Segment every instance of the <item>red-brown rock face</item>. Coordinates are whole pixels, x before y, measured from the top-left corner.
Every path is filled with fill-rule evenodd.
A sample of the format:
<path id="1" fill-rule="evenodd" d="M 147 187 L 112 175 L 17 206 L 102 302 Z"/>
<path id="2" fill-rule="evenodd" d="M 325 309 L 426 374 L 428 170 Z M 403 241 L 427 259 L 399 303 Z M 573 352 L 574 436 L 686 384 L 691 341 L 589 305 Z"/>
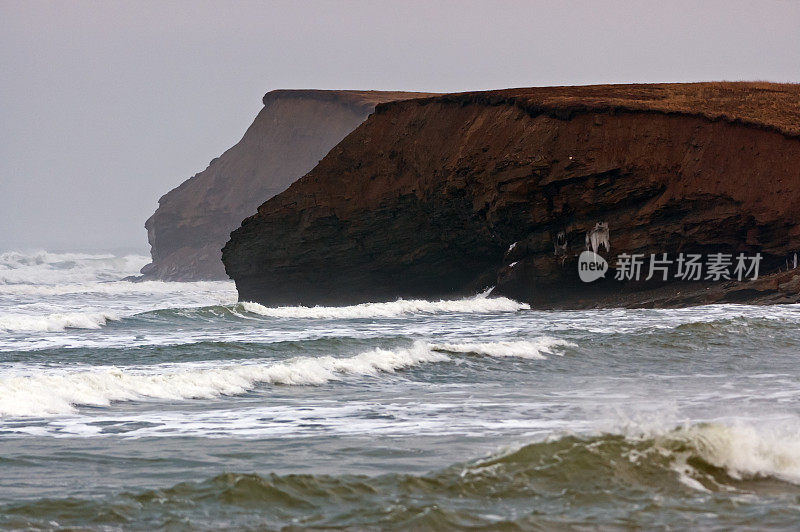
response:
<path id="1" fill-rule="evenodd" d="M 798 109 L 770 109 L 770 102 L 800 95 L 796 86 L 761 84 L 691 84 L 658 86 L 610 86 L 583 101 L 564 88 L 553 88 L 556 98 L 541 89 L 468 94 L 386 104 L 332 150 L 318 166 L 284 192 L 265 203 L 233 233 L 222 254 L 227 272 L 236 282 L 242 299 L 273 303 L 335 303 L 403 297 L 431 297 L 467 293 L 497 283 L 499 292 L 543 306 L 590 305 L 592 297 L 607 304 L 627 304 L 621 295 L 638 288 L 603 280 L 588 286 L 578 280 L 575 256 L 585 248 L 585 234 L 599 222 L 608 222 L 612 253 L 741 252 L 763 254 L 762 273 L 775 268 L 800 247 L 800 143 L 788 119 Z M 555 256 L 554 247 L 559 232 L 565 233 L 566 258 Z M 594 88 L 575 87 L 577 94 Z M 616 96 L 603 100 L 597 94 Z"/>
<path id="2" fill-rule="evenodd" d="M 312 168 L 331 148 L 365 119 L 378 103 L 398 99 L 414 97 L 418 94 L 369 91 L 278 90 L 265 95 L 263 108 L 240 142 L 211 162 L 208 168 L 161 197 L 157 211 L 146 221 L 153 262 L 142 270 L 146 277 L 169 280 L 226 279 L 220 251 L 230 233 L 265 200 L 284 190 L 296 179 Z"/>

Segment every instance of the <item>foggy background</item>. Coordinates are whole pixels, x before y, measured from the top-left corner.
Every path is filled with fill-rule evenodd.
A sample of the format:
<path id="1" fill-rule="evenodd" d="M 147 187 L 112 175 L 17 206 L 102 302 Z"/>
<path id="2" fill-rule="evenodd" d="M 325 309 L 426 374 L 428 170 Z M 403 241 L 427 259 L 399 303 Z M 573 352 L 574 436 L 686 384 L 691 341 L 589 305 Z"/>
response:
<path id="1" fill-rule="evenodd" d="M 0 0 L 0 249 L 106 250 L 127 248 L 147 252 L 144 221 L 153 212 L 161 195 L 207 166 L 208 162 L 238 141 L 261 107 L 262 94 L 276 88 L 368 89 L 446 92 L 541 85 L 719 80 L 800 81 L 800 1 L 597 2 L 162 2 L 41 2 Z"/>

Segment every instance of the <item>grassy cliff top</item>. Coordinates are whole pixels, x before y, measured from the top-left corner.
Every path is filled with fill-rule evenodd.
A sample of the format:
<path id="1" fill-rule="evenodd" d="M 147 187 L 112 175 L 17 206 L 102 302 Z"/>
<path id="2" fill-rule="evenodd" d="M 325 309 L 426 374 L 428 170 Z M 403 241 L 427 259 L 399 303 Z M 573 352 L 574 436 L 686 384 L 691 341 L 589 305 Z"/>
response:
<path id="1" fill-rule="evenodd" d="M 422 105 L 434 102 L 476 103 L 490 105 L 516 105 L 533 114 L 547 114 L 566 119 L 573 114 L 584 112 L 651 112 L 700 116 L 712 120 L 723 120 L 735 123 L 742 123 L 776 131 L 788 136 L 800 137 L 800 84 L 784 84 L 765 82 L 701 82 L 697 83 L 629 84 L 519 88 L 490 91 L 455 93 L 414 100 Z M 395 104 L 381 104 L 380 110 Z"/>
<path id="2" fill-rule="evenodd" d="M 309 99 L 359 107 L 371 110 L 378 104 L 391 101 L 436 96 L 438 93 L 426 93 L 395 91 L 349 90 L 298 89 L 279 89 L 267 92 L 263 98 L 264 105 L 268 105 L 272 101 L 282 99 Z"/>

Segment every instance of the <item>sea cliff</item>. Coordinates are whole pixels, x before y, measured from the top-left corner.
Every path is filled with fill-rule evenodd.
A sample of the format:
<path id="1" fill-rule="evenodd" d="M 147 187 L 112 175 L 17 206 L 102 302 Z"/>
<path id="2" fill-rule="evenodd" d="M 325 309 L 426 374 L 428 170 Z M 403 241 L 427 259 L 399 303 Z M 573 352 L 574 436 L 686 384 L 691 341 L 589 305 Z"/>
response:
<path id="1" fill-rule="evenodd" d="M 535 88 L 455 94 L 381 104 L 372 116 L 331 150 L 315 168 L 282 193 L 264 203 L 233 232 L 222 253 L 227 273 L 235 281 L 241 298 L 271 304 L 342 303 L 410 297 L 449 297 L 496 285 L 495 291 L 542 307 L 677 305 L 724 301 L 797 301 L 798 278 L 792 271 L 791 257 L 800 249 L 800 89 L 796 84 L 714 83 Z M 614 280 L 615 257 L 620 254 L 761 254 L 759 281 L 643 282 Z M 612 267 L 606 277 L 591 284 L 580 281 L 577 270 L 578 255 L 587 248 L 587 236 L 599 223 L 608 225 L 611 252 L 600 251 Z"/>

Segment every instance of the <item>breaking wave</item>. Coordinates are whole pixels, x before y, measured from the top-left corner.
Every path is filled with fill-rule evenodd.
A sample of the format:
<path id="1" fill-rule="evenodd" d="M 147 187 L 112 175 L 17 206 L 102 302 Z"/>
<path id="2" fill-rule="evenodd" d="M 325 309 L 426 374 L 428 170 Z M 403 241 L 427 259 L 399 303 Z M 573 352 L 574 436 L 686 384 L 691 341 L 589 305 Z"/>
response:
<path id="1" fill-rule="evenodd" d="M 128 401 L 146 399 L 180 400 L 242 394 L 259 384 L 318 385 L 350 375 L 375 375 L 382 372 L 391 372 L 423 363 L 449 360 L 446 355 L 431 350 L 424 344 L 418 343 L 407 349 L 386 350 L 378 348 L 347 358 L 323 357 L 299 357 L 287 361 L 264 364 L 242 363 L 211 366 L 197 363 L 154 366 L 150 368 L 124 368 L 110 367 L 79 371 L 0 377 L 0 416 L 38 416 L 71 413 L 76 405 L 107 406 L 113 401 Z"/>
<path id="2" fill-rule="evenodd" d="M 86 329 L 97 329 L 104 325 L 110 320 L 119 320 L 118 316 L 112 313 L 98 312 L 76 312 L 72 313 L 55 313 L 43 315 L 0 315 L 0 331 L 15 332 L 56 332 L 71 328 Z"/>
<path id="3" fill-rule="evenodd" d="M 438 351 L 454 353 L 471 353 L 494 357 L 513 357 L 531 359 L 545 359 L 547 354 L 563 354 L 556 348 L 571 347 L 578 347 L 574 343 L 556 338 L 544 336 L 533 340 L 507 341 L 476 343 L 453 343 L 433 344 L 432 348 Z"/>
<path id="4" fill-rule="evenodd" d="M 464 469 L 464 475 L 480 476 L 487 472 L 495 474 L 497 469 L 516 465 L 533 466 L 552 460 L 552 467 L 564 468 L 566 473 L 572 470 L 590 475 L 601 469 L 606 469 L 623 479 L 628 478 L 642 485 L 657 486 L 660 478 L 667 477 L 691 489 L 702 491 L 722 491 L 738 487 L 743 482 L 771 478 L 800 486 L 800 434 L 742 424 L 701 423 L 668 430 L 625 431 L 621 434 L 604 434 L 592 437 L 567 436 L 525 446 L 516 450 L 482 461 Z"/>
<path id="5" fill-rule="evenodd" d="M 242 303 L 205 307 L 173 308 L 148 311 L 127 316 L 131 318 L 160 316 L 168 318 L 178 316 L 183 318 L 228 317 L 234 316 L 244 318 L 243 312 L 265 317 L 304 319 L 360 319 L 388 318 L 415 314 L 516 312 L 530 307 L 505 298 L 487 299 L 477 298 L 449 301 L 401 300 L 389 303 L 372 303 L 342 307 L 281 307 L 269 308 L 256 303 Z M 71 328 L 94 329 L 126 317 L 114 312 L 93 311 L 89 312 L 60 312 L 37 314 L 0 314 L 0 330 L 12 332 L 56 332 Z M 187 288 L 176 283 L 153 282 L 149 284 L 162 286 L 148 287 L 146 283 L 112 283 L 91 288 L 91 292 L 100 291 L 109 295 L 121 294 L 133 291 L 140 296 L 150 293 L 161 295 L 175 293 L 178 298 Z M 192 286 L 191 293 L 197 300 L 219 298 L 234 297 L 226 291 L 228 283 L 211 282 L 190 283 L 210 286 Z M 61 290 L 67 287 L 37 287 L 31 287 L 36 290 Z M 87 287 L 82 286 L 75 293 L 90 291 Z M 190 297 L 183 297 L 184 303 L 191 304 Z"/>
<path id="6" fill-rule="evenodd" d="M 431 344 L 419 341 L 407 348 L 384 349 L 376 348 L 348 357 L 298 357 L 282 361 L 247 360 L 225 363 L 213 362 L 172 363 L 131 367 L 101 367 L 53 372 L 38 370 L 32 374 L 14 374 L 0 377 L 0 416 L 44 416 L 72 413 L 79 406 L 107 406 L 116 401 L 131 401 L 148 399 L 177 400 L 208 398 L 245 393 L 261 384 L 298 385 L 319 385 L 348 376 L 372 376 L 428 363 L 450 361 L 449 353 L 471 353 L 493 357 L 516 357 L 530 359 L 544 359 L 544 353 L 554 353 L 557 348 L 575 345 L 555 338 L 545 337 L 529 341 L 470 344 Z"/>
<path id="7" fill-rule="evenodd" d="M 653 450 L 660 451 L 666 449 L 672 452 L 673 460 L 672 469 L 677 472 L 681 481 L 690 487 L 704 491 L 710 491 L 722 487 L 720 479 L 707 469 L 706 465 L 724 470 L 725 474 L 735 481 L 764 478 L 773 478 L 800 486 L 800 434 L 791 434 L 761 429 L 748 425 L 701 424 L 679 429 L 653 438 Z"/>
<path id="8" fill-rule="evenodd" d="M 393 473 L 378 476 L 310 474 L 268 475 L 225 473 L 200 482 L 183 482 L 167 488 L 125 493 L 103 499 L 49 499 L 0 507 L 1 525 L 22 528 L 58 523 L 61 527 L 85 524 L 119 526 L 144 520 L 156 529 L 179 521 L 185 527 L 224 528 L 234 522 L 246 528 L 280 528 L 284 527 L 438 529 L 473 528 L 578 528 L 625 524 L 625 528 L 650 528 L 668 517 L 672 528 L 693 528 L 719 525 L 716 515 L 725 515 L 725 529 L 738 524 L 763 529 L 765 515 L 755 512 L 753 493 L 784 494 L 794 501 L 800 493 L 800 444 L 796 434 L 766 434 L 752 427 L 702 424 L 663 431 L 652 435 L 603 434 L 592 437 L 564 436 L 537 442 L 481 460 L 454 465 L 425 475 Z M 783 510 L 771 516 L 770 526 L 794 528 L 797 513 Z M 697 490 L 725 495 L 716 499 L 696 498 Z M 574 507 L 583 509 L 577 516 Z M 734 505 L 729 498 L 738 496 Z"/>
<path id="9" fill-rule="evenodd" d="M 257 303 L 249 302 L 243 302 L 238 305 L 245 311 L 263 316 L 281 318 L 334 319 L 388 318 L 414 314 L 513 312 L 530 309 L 529 305 L 517 302 L 507 298 L 490 298 L 479 296 L 457 300 L 442 300 L 438 301 L 416 300 L 405 300 L 401 299 L 392 302 L 376 303 L 369 303 L 340 307 L 325 307 L 321 306 L 309 307 L 302 306 L 284 307 L 267 307 Z"/>

